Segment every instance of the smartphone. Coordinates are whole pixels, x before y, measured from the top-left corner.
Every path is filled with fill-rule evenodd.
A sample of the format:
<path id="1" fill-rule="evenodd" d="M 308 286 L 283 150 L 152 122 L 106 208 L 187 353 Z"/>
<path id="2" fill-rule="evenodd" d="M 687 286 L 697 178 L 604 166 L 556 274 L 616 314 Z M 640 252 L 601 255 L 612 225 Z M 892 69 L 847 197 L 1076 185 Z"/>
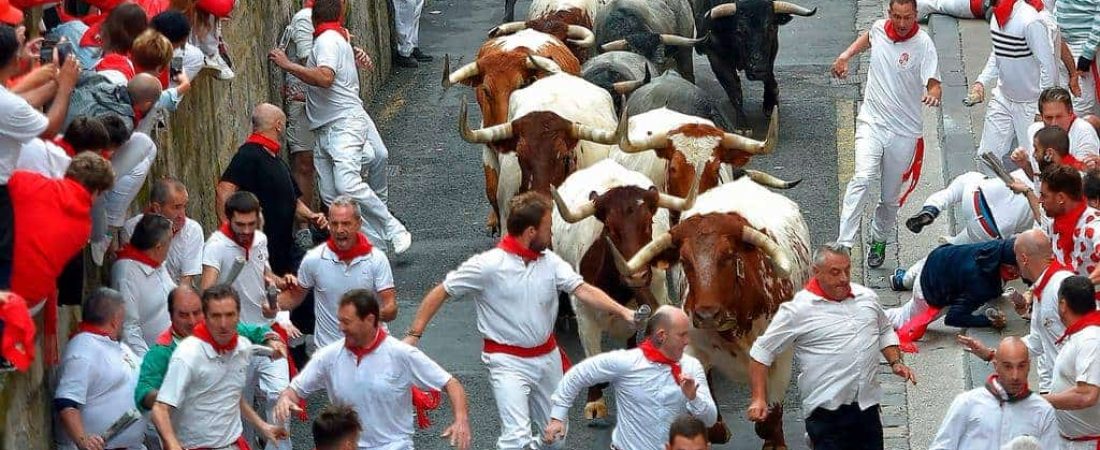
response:
<path id="1" fill-rule="evenodd" d="M 279 309 L 278 304 L 277 298 L 279 293 L 279 289 L 273 285 L 268 285 L 266 291 L 266 299 L 268 303 L 268 307 L 272 309 L 277 311 Z"/>
<path id="2" fill-rule="evenodd" d="M 173 79 L 182 72 L 183 68 L 183 59 L 181 55 L 176 55 L 171 59 L 170 68 L 170 75 Z"/>
<path id="3" fill-rule="evenodd" d="M 40 62 L 43 64 L 48 64 L 53 62 L 55 48 L 57 47 L 58 41 L 50 39 L 44 39 L 41 44 L 40 53 Z"/>
<path id="4" fill-rule="evenodd" d="M 56 45 L 58 60 L 59 64 L 64 64 L 69 56 L 73 54 L 73 46 L 71 42 L 67 41 L 57 43 Z"/>

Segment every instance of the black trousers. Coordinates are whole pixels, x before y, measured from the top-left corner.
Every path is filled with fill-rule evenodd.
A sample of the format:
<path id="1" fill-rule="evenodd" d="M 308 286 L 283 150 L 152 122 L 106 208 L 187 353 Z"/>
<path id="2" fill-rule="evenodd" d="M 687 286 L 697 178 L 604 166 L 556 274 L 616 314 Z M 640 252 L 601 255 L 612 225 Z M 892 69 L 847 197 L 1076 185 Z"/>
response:
<path id="1" fill-rule="evenodd" d="M 880 419 L 880 407 L 876 405 L 861 411 L 857 402 L 841 406 L 836 410 L 832 411 L 817 407 L 806 420 L 806 429 L 815 450 L 883 450 L 883 431 Z"/>
<path id="2" fill-rule="evenodd" d="M 6 290 L 11 288 L 10 280 L 13 261 L 14 243 L 14 213 L 7 185 L 0 185 L 0 290 Z"/>

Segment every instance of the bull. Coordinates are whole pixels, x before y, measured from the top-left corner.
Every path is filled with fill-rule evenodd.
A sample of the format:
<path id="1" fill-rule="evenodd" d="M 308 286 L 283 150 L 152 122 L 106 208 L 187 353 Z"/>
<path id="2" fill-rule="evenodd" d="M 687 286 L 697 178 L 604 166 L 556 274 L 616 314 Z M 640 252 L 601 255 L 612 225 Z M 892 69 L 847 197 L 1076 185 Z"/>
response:
<path id="1" fill-rule="evenodd" d="M 488 36 L 493 37 L 514 33 L 526 29 L 532 29 L 552 35 L 566 43 L 577 58 L 582 64 L 588 58 L 591 48 L 595 42 L 595 37 L 591 30 L 593 26 L 592 20 L 599 5 L 595 0 L 535 0 L 529 9 L 526 21 L 520 22 L 507 22 L 491 29 Z"/>
<path id="2" fill-rule="evenodd" d="M 653 309 L 669 303 L 664 270 L 654 270 L 641 277 L 624 278 L 617 270 L 604 237 L 630 256 L 651 240 L 653 233 L 665 233 L 668 229 L 668 210 L 680 211 L 691 207 L 692 198 L 682 199 L 661 193 L 644 175 L 628 170 L 612 160 L 604 160 L 590 167 L 573 173 L 561 187 L 552 191 L 557 213 L 553 217 L 553 247 L 556 253 L 573 266 L 588 283 L 598 287 L 621 304 L 634 308 L 644 304 Z M 600 353 L 603 332 L 619 340 L 632 338 L 631 324 L 593 309 L 571 297 L 571 303 L 576 316 L 580 338 L 586 358 Z M 584 416 L 592 419 L 607 417 L 607 408 L 601 387 L 593 386 L 589 390 Z"/>
<path id="3" fill-rule="evenodd" d="M 779 49 L 778 36 L 778 27 L 791 21 L 794 15 L 808 17 L 816 14 L 816 8 L 811 10 L 790 2 L 774 0 L 739 0 L 733 3 L 726 0 L 692 0 L 698 28 L 698 36 L 708 36 L 707 41 L 696 47 L 697 51 L 707 56 L 712 69 L 734 107 L 736 131 L 743 134 L 749 129 L 744 111 L 741 84 L 738 72 L 743 72 L 749 81 L 762 81 L 764 85 L 763 111 L 767 116 L 778 106 L 778 87 L 774 71 L 774 63 Z"/>
<path id="4" fill-rule="evenodd" d="M 683 78 L 679 73 L 673 70 L 669 70 L 633 91 L 627 103 L 627 116 L 633 116 L 664 107 L 684 114 L 708 119 L 721 129 L 731 129 L 724 116 L 720 111 L 715 101 L 699 87 Z"/>
<path id="5" fill-rule="evenodd" d="M 594 17 L 596 12 L 611 0 L 534 0 L 529 7 L 528 17 L 532 17 L 532 14 L 539 13 L 551 9 L 548 5 L 564 2 L 582 7 L 591 14 L 589 15 Z M 511 22 L 515 20 L 515 8 L 516 0 L 505 0 L 505 10 L 503 18 L 503 22 Z"/>
<path id="6" fill-rule="evenodd" d="M 649 83 L 653 68 L 643 56 L 634 53 L 622 51 L 611 51 L 599 55 L 589 60 L 582 65 L 581 76 L 586 80 L 608 91 L 615 102 L 616 113 L 621 113 L 624 106 L 622 102 L 622 95 L 628 94 Z"/>
<path id="7" fill-rule="evenodd" d="M 694 82 L 694 72 L 692 58 L 692 48 L 706 39 L 692 39 L 695 25 L 688 0 L 614 0 L 598 14 L 595 24 L 596 41 L 602 51 L 625 50 L 637 53 L 647 58 L 662 74 L 666 69 L 675 68 L 688 80 Z"/>
<path id="8" fill-rule="evenodd" d="M 690 351 L 708 368 L 708 381 L 713 368 L 735 382 L 748 383 L 749 349 L 756 338 L 764 332 L 781 304 L 791 299 L 809 277 L 810 257 L 808 229 L 795 203 L 744 177 L 699 195 L 693 207 L 683 214 L 684 220 L 639 250 L 628 261 L 612 246 L 612 255 L 620 271 L 628 275 L 643 272 L 652 266 L 679 263 L 687 287 L 680 292 L 679 299 L 693 323 Z M 756 426 L 756 432 L 764 441 L 763 449 L 786 449 L 782 426 L 782 404 L 791 375 L 792 352 L 788 350 L 776 360 L 768 374 L 769 401 L 773 406 L 766 420 Z M 720 414 L 719 421 L 710 432 L 712 441 L 728 440 L 728 432 Z"/>
<path id="9" fill-rule="evenodd" d="M 564 43 L 553 36 L 533 30 L 523 30 L 513 34 L 505 35 L 487 40 L 479 49 L 476 60 L 451 73 L 449 57 L 445 58 L 442 84 L 445 89 L 460 82 L 475 89 L 476 97 L 482 114 L 483 126 L 491 126 L 503 123 L 508 119 L 509 98 L 514 91 L 532 83 L 536 79 L 548 73 L 559 71 L 572 74 L 580 74 L 580 63 Z M 486 224 L 489 231 L 493 233 L 499 232 L 499 208 L 496 194 L 497 190 L 500 143 L 493 142 L 483 149 L 483 160 L 486 194 L 491 206 Z M 531 54 L 542 58 L 528 58 Z"/>

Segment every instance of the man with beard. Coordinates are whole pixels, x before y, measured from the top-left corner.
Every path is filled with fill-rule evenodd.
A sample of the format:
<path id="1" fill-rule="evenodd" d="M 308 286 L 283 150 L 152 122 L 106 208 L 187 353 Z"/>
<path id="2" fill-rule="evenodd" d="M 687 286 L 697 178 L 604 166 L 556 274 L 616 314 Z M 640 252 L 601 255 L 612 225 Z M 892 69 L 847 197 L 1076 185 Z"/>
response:
<path id="1" fill-rule="evenodd" d="M 1045 127 L 1056 126 L 1068 132 L 1070 146 L 1069 152 L 1081 162 L 1088 162 L 1100 156 L 1100 140 L 1095 129 L 1087 120 L 1078 117 L 1074 114 L 1070 92 L 1063 88 L 1055 86 L 1044 90 L 1040 97 L 1038 102 L 1041 121 L 1032 123 L 1028 128 L 1028 135 L 1034 137 L 1038 131 Z M 1033 139 L 1024 142 L 1033 143 Z"/>
<path id="2" fill-rule="evenodd" d="M 1033 151 L 1025 156 L 1015 152 L 1012 157 L 1014 161 L 1025 173 L 1032 180 L 1037 179 L 1040 174 L 1053 165 L 1066 165 L 1082 173 L 1086 168 L 1085 164 L 1070 151 L 1070 138 L 1064 129 L 1056 125 L 1050 125 L 1042 128 L 1035 133 L 1032 144 Z"/>
<path id="3" fill-rule="evenodd" d="M 1083 182 L 1080 173 L 1077 169 L 1064 165 L 1053 165 L 1044 170 L 1040 176 L 1041 186 L 1038 201 L 1047 216 L 1040 222 L 1043 229 L 1051 239 L 1055 259 L 1060 263 L 1072 269 L 1076 274 L 1088 277 L 1095 282 L 1100 281 L 1100 232 L 1100 211 L 1089 207 L 1083 195 Z M 1018 192 L 1027 192 L 1032 189 L 1021 183 L 1014 183 L 1011 188 Z"/>
<path id="4" fill-rule="evenodd" d="M 471 296 L 477 304 L 477 328 L 484 338 L 482 358 L 488 369 L 501 423 L 501 435 L 497 441 L 497 449 L 515 450 L 538 444 L 538 437 L 532 434 L 532 427 L 542 431 L 551 419 L 551 395 L 561 380 L 565 365 L 565 355 L 558 346 L 553 331 L 558 308 L 559 292 L 570 293 L 589 306 L 633 323 L 635 314 L 594 286 L 588 284 L 559 256 L 547 249 L 551 241 L 552 203 L 544 194 L 528 192 L 511 198 L 506 234 L 496 248 L 474 256 L 462 264 L 426 295 L 406 334 L 405 342 L 415 345 L 445 300 L 451 297 Z"/>
<path id="5" fill-rule="evenodd" d="M 200 224 L 186 215 L 186 210 L 189 200 L 189 196 L 186 186 L 177 179 L 167 176 L 156 181 L 150 189 L 149 202 L 144 213 L 159 214 L 171 220 L 172 224 L 171 246 L 164 264 L 171 279 L 179 285 L 193 286 L 196 278 L 202 274 L 202 252 L 204 240 L 204 232 Z M 129 242 L 136 226 L 145 215 L 139 214 L 128 220 L 124 228 L 124 241 Z"/>

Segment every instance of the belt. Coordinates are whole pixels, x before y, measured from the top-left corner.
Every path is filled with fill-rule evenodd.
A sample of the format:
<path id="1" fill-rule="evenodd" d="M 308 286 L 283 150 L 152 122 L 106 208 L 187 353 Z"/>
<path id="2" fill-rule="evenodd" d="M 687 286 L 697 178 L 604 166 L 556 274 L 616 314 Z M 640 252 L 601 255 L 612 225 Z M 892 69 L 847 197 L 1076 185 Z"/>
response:
<path id="1" fill-rule="evenodd" d="M 973 202 L 974 209 L 979 223 L 985 232 L 991 237 L 995 239 L 1001 239 L 1002 237 L 997 226 L 990 208 L 980 188 L 974 191 Z"/>
<path id="2" fill-rule="evenodd" d="M 501 353 L 524 358 L 532 358 L 546 355 L 557 349 L 561 356 L 562 366 L 563 372 L 568 371 L 571 366 L 571 362 L 564 350 L 559 347 L 556 341 L 556 337 L 552 332 L 547 341 L 535 347 L 523 347 L 504 344 L 497 342 L 487 338 L 483 339 L 483 353 Z"/>
<path id="3" fill-rule="evenodd" d="M 1096 446 L 1097 449 L 1100 450 L 1100 435 L 1087 436 L 1077 437 L 1073 438 L 1062 435 L 1063 438 L 1069 441 L 1074 442 L 1081 442 L 1096 441 L 1097 445 Z"/>
<path id="4" fill-rule="evenodd" d="M 247 442 L 243 435 L 238 437 L 236 441 L 226 446 L 222 447 L 206 447 L 190 448 L 185 450 L 229 450 L 234 448 L 234 446 L 239 450 L 250 450 L 250 447 Z"/>

